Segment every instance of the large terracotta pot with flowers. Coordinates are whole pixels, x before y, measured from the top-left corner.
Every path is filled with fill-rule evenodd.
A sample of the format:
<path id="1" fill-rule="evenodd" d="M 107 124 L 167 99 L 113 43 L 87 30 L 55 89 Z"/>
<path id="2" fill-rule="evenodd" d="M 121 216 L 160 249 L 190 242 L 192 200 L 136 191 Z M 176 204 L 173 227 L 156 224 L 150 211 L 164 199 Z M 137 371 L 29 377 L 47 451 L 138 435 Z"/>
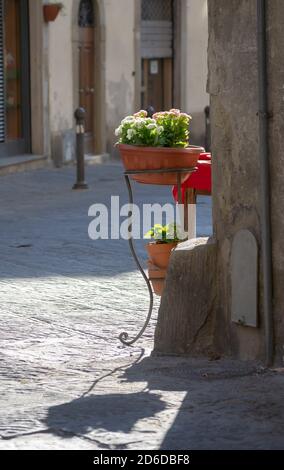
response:
<path id="1" fill-rule="evenodd" d="M 152 118 L 147 117 L 147 112 L 143 110 L 131 116 L 126 117 L 116 131 L 116 134 L 119 138 L 118 147 L 124 167 L 128 171 L 132 171 L 131 178 L 141 183 L 164 185 L 171 185 L 177 183 L 178 173 L 170 170 L 179 169 L 189 170 L 181 173 L 181 182 L 184 182 L 195 168 L 197 164 L 200 154 L 204 152 L 204 148 L 191 145 L 188 144 L 189 136 L 189 125 L 191 118 L 188 114 L 182 113 L 178 110 L 172 109 L 173 110 L 154 114 Z M 146 173 L 145 170 L 151 170 L 153 173 Z M 165 168 L 165 172 L 161 171 Z"/>
<path id="2" fill-rule="evenodd" d="M 199 159 L 200 154 L 205 150 L 201 147 L 189 146 L 185 148 L 150 147 L 134 146 L 123 144 L 118 144 L 118 146 L 123 163 L 125 169 L 133 171 L 150 170 L 186 169 L 190 168 L 194 170 Z M 148 184 L 169 185 L 173 185 L 177 184 L 178 172 L 161 172 L 157 173 L 150 173 L 134 174 L 129 177 L 138 182 Z M 191 173 L 189 171 L 181 174 L 181 182 L 184 183 Z"/>

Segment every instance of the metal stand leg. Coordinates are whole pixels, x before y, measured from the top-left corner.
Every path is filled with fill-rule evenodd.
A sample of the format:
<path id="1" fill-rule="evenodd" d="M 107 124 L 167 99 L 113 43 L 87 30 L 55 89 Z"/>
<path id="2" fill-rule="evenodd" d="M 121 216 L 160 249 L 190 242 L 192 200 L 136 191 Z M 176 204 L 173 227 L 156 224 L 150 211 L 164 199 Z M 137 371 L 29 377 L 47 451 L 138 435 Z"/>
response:
<path id="1" fill-rule="evenodd" d="M 133 242 L 132 231 L 132 218 L 133 214 L 132 211 L 129 211 L 130 224 L 128 229 L 130 234 L 129 241 L 130 250 L 138 268 L 142 275 L 147 285 L 149 293 L 150 301 L 148 313 L 146 320 L 142 328 L 133 340 L 128 340 L 129 334 L 123 331 L 119 336 L 120 341 L 125 345 L 130 346 L 136 342 L 143 334 L 147 327 L 151 318 L 153 307 L 153 293 L 151 285 L 149 280 L 144 271 L 136 254 Z M 129 201 L 132 206 L 133 203 L 133 197 L 131 185 L 130 180 L 128 175 L 125 175 L 126 182 L 129 196 Z"/>

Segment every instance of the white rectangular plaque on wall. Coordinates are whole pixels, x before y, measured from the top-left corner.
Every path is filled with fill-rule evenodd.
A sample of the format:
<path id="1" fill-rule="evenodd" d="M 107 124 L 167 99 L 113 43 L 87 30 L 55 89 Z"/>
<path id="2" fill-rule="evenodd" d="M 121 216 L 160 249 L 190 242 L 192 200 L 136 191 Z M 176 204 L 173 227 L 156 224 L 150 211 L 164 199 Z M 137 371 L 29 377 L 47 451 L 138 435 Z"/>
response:
<path id="1" fill-rule="evenodd" d="M 231 265 L 231 280 L 232 292 L 231 321 L 244 326 L 258 327 L 258 318 L 257 314 L 258 304 L 258 251 L 257 242 L 253 234 L 248 230 L 241 230 L 235 235 L 232 246 Z"/>

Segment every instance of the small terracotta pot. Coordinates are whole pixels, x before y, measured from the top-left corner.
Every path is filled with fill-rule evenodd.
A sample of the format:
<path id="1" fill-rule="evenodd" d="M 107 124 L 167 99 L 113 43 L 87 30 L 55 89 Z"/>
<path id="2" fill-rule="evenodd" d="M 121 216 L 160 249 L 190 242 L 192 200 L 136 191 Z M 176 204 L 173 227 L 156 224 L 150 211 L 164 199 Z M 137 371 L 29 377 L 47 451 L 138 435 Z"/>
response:
<path id="1" fill-rule="evenodd" d="M 43 5 L 43 9 L 44 17 L 45 22 L 50 22 L 54 21 L 57 17 L 61 8 L 60 7 L 59 5 L 53 4 L 45 4 L 47 5 Z"/>
<path id="2" fill-rule="evenodd" d="M 167 270 L 165 269 L 161 269 L 154 265 L 153 265 L 151 261 L 148 261 L 148 277 L 152 285 L 153 290 L 156 295 L 161 296 L 163 292 L 165 279 L 166 278 Z"/>
<path id="3" fill-rule="evenodd" d="M 123 164 L 126 170 L 151 170 L 172 169 L 191 168 L 194 170 L 197 164 L 200 154 L 204 152 L 203 147 L 190 146 L 186 148 L 149 147 L 138 146 L 134 146 L 123 144 L 117 144 L 121 156 Z M 136 174 L 129 176 L 134 180 L 141 183 L 163 185 L 173 185 L 177 183 L 178 173 L 165 173 L 152 174 L 150 173 L 140 174 Z M 183 183 L 186 180 L 190 174 L 190 172 L 186 173 L 182 173 L 181 179 Z"/>
<path id="4" fill-rule="evenodd" d="M 177 242 L 172 242 L 174 243 L 150 243 L 146 245 L 146 248 L 151 262 L 156 266 L 161 269 L 167 269 L 171 253 L 173 249 L 177 246 Z"/>

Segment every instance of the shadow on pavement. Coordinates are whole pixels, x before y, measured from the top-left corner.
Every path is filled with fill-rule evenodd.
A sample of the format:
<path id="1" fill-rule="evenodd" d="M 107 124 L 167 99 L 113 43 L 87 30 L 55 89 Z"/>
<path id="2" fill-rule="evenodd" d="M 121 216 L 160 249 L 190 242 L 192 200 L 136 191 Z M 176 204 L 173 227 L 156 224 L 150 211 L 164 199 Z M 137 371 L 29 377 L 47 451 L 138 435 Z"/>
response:
<path id="1" fill-rule="evenodd" d="M 248 449 L 283 449 L 283 408 L 281 399 L 275 400 L 269 379 L 264 380 L 266 370 L 253 361 L 215 360 L 169 356 L 153 356 L 145 358 L 124 371 L 122 378 L 127 382 L 146 382 L 149 390 L 171 392 L 186 392 L 180 405 L 175 403 L 177 413 L 174 421 L 167 431 L 160 446 L 159 450 L 188 450 L 225 449 L 229 450 Z M 262 387 L 262 392 L 256 393 L 256 387 Z"/>
<path id="2" fill-rule="evenodd" d="M 137 422 L 142 419 L 153 417 L 158 413 L 164 410 L 167 405 L 161 399 L 159 395 L 145 391 L 135 393 L 99 395 L 92 395 L 74 400 L 70 402 L 49 408 L 47 419 L 43 422 L 53 434 L 61 434 L 63 430 L 73 434 L 84 435 L 96 429 L 101 429 L 112 432 L 117 432 L 130 433 Z"/>

